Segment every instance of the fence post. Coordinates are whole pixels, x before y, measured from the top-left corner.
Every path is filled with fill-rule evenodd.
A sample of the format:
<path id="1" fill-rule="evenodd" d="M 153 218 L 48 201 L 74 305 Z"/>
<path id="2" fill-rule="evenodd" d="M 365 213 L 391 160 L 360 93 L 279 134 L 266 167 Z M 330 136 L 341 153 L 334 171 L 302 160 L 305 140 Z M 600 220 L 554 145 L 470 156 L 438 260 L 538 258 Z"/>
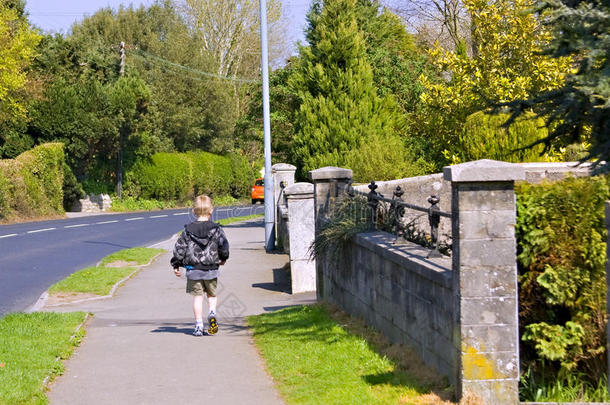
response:
<path id="1" fill-rule="evenodd" d="M 353 170 L 335 167 L 323 167 L 309 172 L 309 177 L 314 185 L 314 204 L 315 226 L 315 236 L 317 236 L 321 227 L 331 216 L 337 201 L 347 195 L 348 188 L 351 182 L 353 173 Z M 320 300 L 324 299 L 324 266 L 328 265 L 324 261 L 316 260 L 316 283 L 317 299 Z"/>
<path id="2" fill-rule="evenodd" d="M 315 228 L 314 209 L 314 186 L 310 183 L 296 183 L 285 188 L 284 193 L 287 202 L 288 216 L 288 230 L 291 276 L 292 294 L 311 291 L 316 291 L 316 277 L 315 260 L 310 258 L 309 249 L 314 239 Z"/>
<path id="3" fill-rule="evenodd" d="M 452 185 L 453 288 L 456 304 L 454 338 L 456 354 L 456 393 L 459 399 L 465 393 L 470 392 L 480 397 L 485 404 L 518 404 L 519 361 L 518 302 L 515 230 L 516 212 L 514 188 L 514 181 L 525 179 L 524 169 L 518 165 L 490 160 L 480 160 L 443 168 L 444 176 Z"/>

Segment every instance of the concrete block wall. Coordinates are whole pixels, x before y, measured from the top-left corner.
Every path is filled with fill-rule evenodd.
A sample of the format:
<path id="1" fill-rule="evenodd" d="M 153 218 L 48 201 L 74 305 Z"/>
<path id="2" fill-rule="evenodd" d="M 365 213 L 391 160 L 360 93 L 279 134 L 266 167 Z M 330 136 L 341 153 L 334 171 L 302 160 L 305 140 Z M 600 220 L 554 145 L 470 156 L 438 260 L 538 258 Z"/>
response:
<path id="1" fill-rule="evenodd" d="M 447 377 L 453 383 L 458 399 L 468 390 L 490 404 L 518 404 L 518 382 L 519 376 L 516 242 L 514 233 L 515 215 L 514 181 L 525 181 L 525 169 L 519 165 L 483 160 L 444 168 L 443 180 L 451 185 L 451 224 L 453 239 L 452 258 L 427 259 L 428 250 L 411 244 L 393 246 L 394 235 L 378 232 L 359 234 L 349 246 L 343 261 L 317 260 L 318 298 L 338 304 L 350 313 L 363 318 L 393 341 L 410 346 L 420 353 L 425 362 Z M 337 200 L 344 198 L 352 172 L 337 168 L 324 168 L 309 173 L 315 189 L 316 234 L 321 224 L 331 216 Z"/>

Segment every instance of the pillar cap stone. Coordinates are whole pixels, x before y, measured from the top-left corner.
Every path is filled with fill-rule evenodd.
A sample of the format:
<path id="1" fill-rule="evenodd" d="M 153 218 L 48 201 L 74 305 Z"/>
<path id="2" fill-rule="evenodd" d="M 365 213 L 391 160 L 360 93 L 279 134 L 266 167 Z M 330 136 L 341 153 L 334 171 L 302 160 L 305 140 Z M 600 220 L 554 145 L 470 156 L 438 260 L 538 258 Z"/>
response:
<path id="1" fill-rule="evenodd" d="M 296 171 L 296 167 L 290 164 L 284 163 L 277 163 L 272 166 L 272 170 L 273 172 L 286 171 Z"/>
<path id="2" fill-rule="evenodd" d="M 309 171 L 309 177 L 312 181 L 319 180 L 344 179 L 351 179 L 353 176 L 353 171 L 350 169 L 329 166 Z"/>
<path id="3" fill-rule="evenodd" d="M 518 164 L 504 162 L 494 160 L 485 159 L 444 167 L 443 170 L 444 179 L 453 182 L 497 182 L 525 180 L 525 171 L 523 167 Z"/>
<path id="4" fill-rule="evenodd" d="M 284 195 L 287 197 L 297 197 L 297 196 L 301 197 L 305 195 L 309 195 L 313 196 L 314 190 L 314 186 L 312 183 L 302 182 L 298 182 L 286 187 L 284 190 Z"/>

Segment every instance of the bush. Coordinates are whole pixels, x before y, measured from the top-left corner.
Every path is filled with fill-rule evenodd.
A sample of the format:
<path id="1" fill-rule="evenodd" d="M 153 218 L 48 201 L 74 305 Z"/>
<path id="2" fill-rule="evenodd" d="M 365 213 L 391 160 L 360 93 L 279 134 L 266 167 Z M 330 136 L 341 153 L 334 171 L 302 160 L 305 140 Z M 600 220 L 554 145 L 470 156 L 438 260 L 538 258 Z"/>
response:
<path id="1" fill-rule="evenodd" d="M 125 195 L 146 199 L 152 199 L 170 201 L 183 201 L 189 198 L 192 194 L 192 161 L 185 154 L 175 153 L 163 153 L 155 153 L 151 158 L 144 161 L 138 161 L 131 170 L 126 173 L 125 178 Z"/>
<path id="2" fill-rule="evenodd" d="M 71 210 L 75 202 L 84 197 L 84 191 L 82 186 L 77 180 L 71 169 L 68 164 L 64 162 L 63 167 L 64 176 L 62 188 L 63 192 L 63 204 L 64 210 L 69 211 Z"/>
<path id="3" fill-rule="evenodd" d="M 14 217 L 29 218 L 63 213 L 63 198 L 64 158 L 63 143 L 51 143 L 38 146 L 29 151 L 23 153 L 14 159 L 8 159 L 0 161 L 0 220 L 5 220 Z"/>
<path id="4" fill-rule="evenodd" d="M 604 223 L 604 202 L 610 198 L 610 181 L 608 177 L 572 178 L 556 183 L 539 185 L 521 184 L 517 186 L 517 200 L 518 214 L 516 228 L 518 245 L 520 324 L 523 335 L 521 355 L 525 369 L 530 368 L 537 374 L 544 372 L 553 374 L 579 371 L 596 381 L 606 372 L 605 348 L 606 280 L 605 270 L 607 233 Z"/>
<path id="5" fill-rule="evenodd" d="M 246 195 L 256 175 L 246 159 L 238 155 L 223 156 L 205 152 L 188 152 L 186 153 L 158 153 L 154 155 L 147 161 L 138 161 L 131 170 L 126 173 L 125 192 L 127 196 L 143 199 L 184 202 L 199 194 L 207 194 L 213 197 L 226 196 L 230 195 L 238 198 Z"/>
<path id="6" fill-rule="evenodd" d="M 534 114 L 525 114 L 507 128 L 503 126 L 509 118 L 509 114 L 488 114 L 481 111 L 470 115 L 467 119 L 459 138 L 461 147 L 460 156 L 462 161 L 469 161 L 483 159 L 491 159 L 517 163 L 543 161 L 547 160 L 542 153 L 545 146 L 541 144 L 531 148 L 522 149 L 537 141 L 546 137 L 549 133 L 542 118 L 536 118 Z"/>

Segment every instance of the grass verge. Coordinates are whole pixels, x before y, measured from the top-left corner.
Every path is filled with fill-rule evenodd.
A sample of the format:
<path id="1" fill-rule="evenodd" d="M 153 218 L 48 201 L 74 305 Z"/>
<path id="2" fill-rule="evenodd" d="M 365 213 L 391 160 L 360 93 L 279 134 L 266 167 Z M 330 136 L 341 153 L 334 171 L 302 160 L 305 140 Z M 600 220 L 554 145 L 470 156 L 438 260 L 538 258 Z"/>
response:
<path id="1" fill-rule="evenodd" d="M 215 222 L 219 224 L 220 225 L 224 226 L 237 222 L 245 221 L 248 220 L 263 217 L 263 214 L 254 214 L 252 215 L 236 217 L 222 219 Z"/>
<path id="2" fill-rule="evenodd" d="M 134 267 L 108 267 L 109 264 L 120 262 L 120 264 L 135 265 L 140 265 L 148 263 L 152 258 L 163 251 L 162 249 L 137 248 L 123 250 L 112 254 L 102 259 L 99 267 L 90 267 L 77 271 L 66 278 L 53 285 L 49 289 L 49 293 L 89 293 L 103 296 L 109 294 L 112 288 L 117 282 L 126 277 L 134 271 Z"/>
<path id="3" fill-rule="evenodd" d="M 44 393 L 44 382 L 47 377 L 53 378 L 63 373 L 63 365 L 61 360 L 68 358 L 85 334 L 83 329 L 75 330 L 83 321 L 86 314 L 82 312 L 62 313 L 46 313 L 40 312 L 28 314 L 20 313 L 10 314 L 0 319 L 0 405 L 45 404 L 47 399 Z"/>
<path id="4" fill-rule="evenodd" d="M 275 312 L 249 317 L 248 322 L 253 330 L 254 339 L 266 361 L 268 370 L 275 380 L 286 401 L 290 404 L 447 404 L 434 391 L 445 397 L 450 396 L 446 383 L 418 360 L 414 354 L 400 346 L 388 344 L 379 334 L 364 326 L 362 322 L 352 318 L 337 310 L 320 305 L 292 307 Z"/>

